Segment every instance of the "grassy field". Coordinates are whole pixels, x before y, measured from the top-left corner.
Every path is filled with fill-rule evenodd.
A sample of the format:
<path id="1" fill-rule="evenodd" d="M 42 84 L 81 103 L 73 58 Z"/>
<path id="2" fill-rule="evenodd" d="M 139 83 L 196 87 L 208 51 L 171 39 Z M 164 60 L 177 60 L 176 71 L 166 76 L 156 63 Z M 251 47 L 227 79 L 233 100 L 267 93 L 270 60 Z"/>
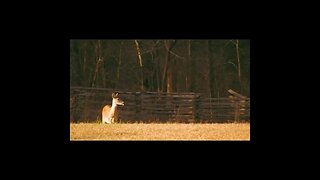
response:
<path id="1" fill-rule="evenodd" d="M 250 141 L 250 123 L 239 123 L 217 124 L 181 124 L 179 123 L 175 124 L 142 124 L 138 123 L 132 124 L 113 124 L 109 125 L 94 123 L 81 123 L 77 124 L 73 123 L 70 123 L 70 140 L 243 140 Z"/>

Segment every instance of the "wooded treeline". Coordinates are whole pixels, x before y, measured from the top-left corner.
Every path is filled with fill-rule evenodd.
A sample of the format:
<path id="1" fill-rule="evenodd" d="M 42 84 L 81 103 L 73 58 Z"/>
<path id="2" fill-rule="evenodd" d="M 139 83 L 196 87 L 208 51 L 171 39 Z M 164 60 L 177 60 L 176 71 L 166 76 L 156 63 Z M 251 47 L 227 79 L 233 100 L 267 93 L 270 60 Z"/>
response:
<path id="1" fill-rule="evenodd" d="M 227 89 L 233 89 L 246 96 L 250 97 L 250 40 L 227 39 L 225 40 L 164 40 L 135 40 L 70 40 L 70 86 L 110 88 L 128 91 L 178 92 L 187 92 L 204 93 L 211 97 L 227 97 L 228 94 Z"/>

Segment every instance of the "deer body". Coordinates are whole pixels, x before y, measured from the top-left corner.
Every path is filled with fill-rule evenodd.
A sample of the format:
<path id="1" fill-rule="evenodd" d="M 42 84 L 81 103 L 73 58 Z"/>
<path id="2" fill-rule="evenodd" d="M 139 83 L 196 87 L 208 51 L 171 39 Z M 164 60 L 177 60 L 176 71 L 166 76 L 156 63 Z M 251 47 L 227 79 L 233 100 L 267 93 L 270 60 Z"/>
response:
<path id="1" fill-rule="evenodd" d="M 115 122 L 115 118 L 117 121 L 117 106 L 120 105 L 124 106 L 124 102 L 118 98 L 118 93 L 113 93 L 112 96 L 113 100 L 112 101 L 112 106 L 108 105 L 104 106 L 103 110 L 102 111 L 102 123 L 110 124 Z"/>

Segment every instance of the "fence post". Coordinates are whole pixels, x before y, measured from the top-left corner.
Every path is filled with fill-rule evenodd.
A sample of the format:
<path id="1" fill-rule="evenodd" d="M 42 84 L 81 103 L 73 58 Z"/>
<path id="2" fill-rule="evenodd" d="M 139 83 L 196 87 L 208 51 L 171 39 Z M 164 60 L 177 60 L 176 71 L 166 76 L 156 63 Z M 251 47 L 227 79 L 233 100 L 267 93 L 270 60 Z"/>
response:
<path id="1" fill-rule="evenodd" d="M 239 118 L 239 103 L 236 99 L 235 104 L 235 122 L 238 122 Z"/>
<path id="2" fill-rule="evenodd" d="M 199 120 L 199 116 L 198 114 L 200 113 L 198 113 L 200 101 L 200 95 L 196 93 L 194 93 L 194 105 L 193 112 L 194 122 L 197 122 Z"/>
<path id="3" fill-rule="evenodd" d="M 72 121 L 74 121 L 73 113 L 74 105 L 74 101 L 75 97 L 71 95 L 70 96 L 70 121 L 74 122 Z"/>
<path id="4" fill-rule="evenodd" d="M 135 95 L 135 101 L 136 105 L 135 107 L 136 111 L 135 116 L 135 120 L 139 120 L 140 122 L 141 118 L 141 94 L 140 92 L 136 92 Z"/>

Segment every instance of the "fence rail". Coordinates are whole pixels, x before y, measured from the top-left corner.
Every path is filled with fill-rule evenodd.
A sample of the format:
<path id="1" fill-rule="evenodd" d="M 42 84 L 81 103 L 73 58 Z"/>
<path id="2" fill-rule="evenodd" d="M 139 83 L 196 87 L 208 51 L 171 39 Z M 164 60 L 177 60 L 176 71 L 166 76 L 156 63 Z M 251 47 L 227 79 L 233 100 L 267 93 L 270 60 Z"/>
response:
<path id="1" fill-rule="evenodd" d="M 119 117 L 122 122 L 151 122 L 158 121 L 165 122 L 169 121 L 176 122 L 221 122 L 244 121 L 250 121 L 250 99 L 231 90 L 229 90 L 230 96 L 221 98 L 209 98 L 203 94 L 197 93 L 176 93 L 138 92 L 133 92 L 119 91 L 119 97 L 125 102 L 125 106 L 118 106 Z M 104 105 L 112 103 L 111 94 L 115 89 L 94 88 L 70 87 L 70 120 L 75 122 L 84 121 L 101 121 L 101 111 Z"/>

